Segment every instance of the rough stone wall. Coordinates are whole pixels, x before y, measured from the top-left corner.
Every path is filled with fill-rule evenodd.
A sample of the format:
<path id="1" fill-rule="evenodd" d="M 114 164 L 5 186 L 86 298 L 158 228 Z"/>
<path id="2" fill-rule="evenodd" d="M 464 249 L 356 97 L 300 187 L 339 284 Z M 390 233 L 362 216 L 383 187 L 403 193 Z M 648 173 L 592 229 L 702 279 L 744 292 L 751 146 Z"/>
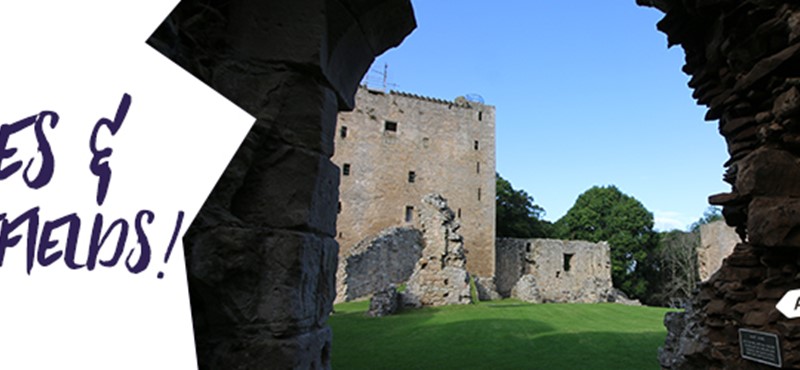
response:
<path id="1" fill-rule="evenodd" d="M 330 368 L 331 331 L 326 322 L 332 307 L 338 247 L 334 238 L 339 171 L 329 159 L 333 152 L 333 137 L 338 109 L 352 109 L 356 87 L 376 55 L 399 43 L 415 26 L 409 0 L 389 0 L 369 2 L 351 0 L 231 1 L 183 0 L 147 42 L 157 50 L 256 117 L 257 120 L 184 237 L 187 270 L 199 368 L 204 369 L 319 369 Z"/>
<path id="2" fill-rule="evenodd" d="M 529 271 L 528 266 L 532 261 L 526 261 L 526 246 L 531 240 L 510 238 L 496 238 L 496 271 L 495 280 L 497 291 L 501 297 L 507 298 L 511 296 L 511 291 L 519 279 Z"/>
<path id="3" fill-rule="evenodd" d="M 723 206 L 723 213 L 729 225 L 736 227 L 739 234 L 746 237 L 750 244 L 758 246 L 800 246 L 800 217 L 795 217 L 800 210 L 800 163 L 800 25 L 800 2 L 785 0 L 711 1 L 707 0 L 638 0 L 642 4 L 659 6 L 667 14 L 657 27 L 667 34 L 670 45 L 680 44 L 686 52 L 686 64 L 682 70 L 692 76 L 689 83 L 699 104 L 709 106 L 706 120 L 719 120 L 720 133 L 726 138 L 730 157 L 724 179 L 732 185 L 732 191 L 710 197 L 710 203 Z"/>
<path id="4" fill-rule="evenodd" d="M 336 303 L 361 298 L 386 289 L 393 284 L 398 284 L 406 282 L 413 272 L 416 264 L 422 256 L 423 243 L 422 234 L 419 230 L 407 227 L 386 229 L 377 235 L 364 240 L 351 249 L 340 261 L 337 273 L 337 292 Z"/>
<path id="5" fill-rule="evenodd" d="M 533 302 L 580 302 L 584 303 L 607 302 L 614 294 L 612 289 L 610 251 L 607 242 L 593 243 L 582 241 L 568 241 L 548 239 L 525 239 L 499 238 L 497 242 L 498 266 L 496 280 L 498 291 L 502 296 L 510 296 Z"/>
<path id="6" fill-rule="evenodd" d="M 722 261 L 733 252 L 734 246 L 741 241 L 734 228 L 727 226 L 724 221 L 717 221 L 707 224 L 701 225 L 700 230 L 700 234 L 701 242 L 697 252 L 699 280 L 704 281 L 708 280 L 722 265 Z"/>
<path id="7" fill-rule="evenodd" d="M 737 330 L 743 327 L 777 334 L 786 368 L 800 368 L 800 327 L 793 321 L 784 318 L 773 309 L 777 301 L 787 290 L 797 288 L 798 252 L 800 246 L 800 99 L 800 3 L 792 0 L 753 0 L 731 1 L 694 0 L 636 0 L 641 5 L 654 6 L 666 13 L 657 28 L 667 34 L 670 45 L 681 44 L 687 57 L 683 71 L 692 76 L 689 84 L 698 103 L 708 106 L 707 120 L 719 120 L 719 131 L 726 139 L 730 156 L 724 180 L 732 185 L 731 192 L 710 196 L 710 203 L 722 206 L 727 224 L 733 226 L 746 243 L 738 246 L 716 274 L 700 287 L 699 294 L 692 299 L 692 309 L 669 317 L 668 340 L 660 358 L 663 367 L 681 369 L 737 368 L 742 369 L 765 367 L 740 358 Z"/>
<path id="8" fill-rule="evenodd" d="M 433 192 L 443 194 L 464 228 L 462 232 L 469 255 L 468 269 L 471 274 L 482 277 L 494 276 L 495 187 L 495 107 L 459 100 L 455 102 L 433 99 L 396 92 L 387 93 L 360 88 L 356 95 L 356 109 L 352 112 L 340 114 L 335 138 L 336 151 L 333 160 L 341 169 L 348 164 L 350 174 L 341 176 L 340 196 L 341 208 L 337 221 L 338 237 L 342 257 L 359 241 L 388 227 L 406 225 L 419 226 L 419 221 L 414 216 L 422 205 L 420 201 L 425 195 Z M 396 122 L 396 131 L 386 131 L 386 121 Z M 413 219 L 406 223 L 406 207 L 414 207 L 409 212 Z M 409 174 L 414 171 L 414 183 L 409 182 Z"/>
<path id="9" fill-rule="evenodd" d="M 419 215 L 424 241 L 424 247 L 422 255 L 415 268 L 407 284 L 407 289 L 403 296 L 404 304 L 419 306 L 437 306 L 455 304 L 466 304 L 471 303 L 469 280 L 469 274 L 466 270 L 466 252 L 464 248 L 464 240 L 458 231 L 460 226 L 453 211 L 448 207 L 446 199 L 438 194 L 429 194 L 423 198 Z"/>
<path id="10" fill-rule="evenodd" d="M 800 269 L 800 251 L 796 248 L 771 248 L 755 247 L 748 244 L 738 244 L 731 255 L 724 261 L 721 269 L 708 281 L 700 284 L 698 293 L 692 300 L 692 305 L 683 313 L 671 313 L 664 320 L 669 332 L 665 345 L 659 352 L 659 360 L 665 369 L 762 369 L 771 368 L 741 358 L 738 340 L 738 328 L 745 328 L 776 334 L 779 338 L 784 368 L 800 369 L 800 321 L 786 319 L 774 306 L 788 290 L 797 289 Z"/>

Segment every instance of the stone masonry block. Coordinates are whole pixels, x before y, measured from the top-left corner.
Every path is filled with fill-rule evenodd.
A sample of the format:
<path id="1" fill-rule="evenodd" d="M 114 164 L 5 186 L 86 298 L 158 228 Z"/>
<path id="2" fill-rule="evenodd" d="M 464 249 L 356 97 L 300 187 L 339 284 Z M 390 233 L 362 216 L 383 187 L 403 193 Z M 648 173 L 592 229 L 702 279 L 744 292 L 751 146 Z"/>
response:
<path id="1" fill-rule="evenodd" d="M 333 155 L 333 140 L 338 108 L 337 96 L 334 90 L 322 83 L 316 77 L 301 74 L 282 65 L 253 66 L 231 60 L 220 67 L 214 77 L 213 85 L 218 86 L 221 93 L 257 118 L 257 124 L 264 127 L 253 129 L 261 132 L 260 140 L 277 140 L 296 146 L 319 152 L 329 156 Z"/>
<path id="2" fill-rule="evenodd" d="M 334 276 L 337 262 L 338 246 L 332 238 L 321 238 L 313 234 L 265 229 L 249 229 L 234 227 L 221 227 L 196 236 L 190 258 L 190 277 L 200 288 L 206 310 L 215 306 L 214 312 L 207 312 L 204 325 L 211 330 L 223 326 L 245 327 L 251 325 L 264 326 L 274 337 L 283 337 L 324 325 L 331 310 L 335 291 Z"/>
<path id="3" fill-rule="evenodd" d="M 205 363 L 209 369 L 224 369 L 239 370 L 262 369 L 331 369 L 330 363 L 332 332 L 330 328 L 327 327 L 311 331 L 289 338 L 276 338 L 254 334 L 238 337 L 230 337 L 222 338 L 205 352 L 199 352 L 199 357 L 209 359 Z"/>
<path id="4" fill-rule="evenodd" d="M 796 185 L 800 183 L 800 164 L 798 158 L 786 151 L 764 148 L 755 151 L 740 161 L 738 165 L 739 169 L 736 180 L 736 190 L 743 195 L 756 196 L 763 195 L 800 197 L 800 186 Z"/>
<path id="5" fill-rule="evenodd" d="M 326 8 L 331 21 L 328 25 L 327 44 L 327 54 L 323 59 L 323 72 L 340 93 L 343 98 L 341 107 L 347 110 L 353 109 L 355 105 L 354 98 L 359 82 L 371 65 L 374 52 L 365 35 L 363 29 L 350 9 L 338 0 L 326 0 Z"/>
<path id="6" fill-rule="evenodd" d="M 755 197 L 748 206 L 748 234 L 749 242 L 755 245 L 774 247 L 778 246 L 791 247 L 800 247 L 800 199 L 783 197 Z"/>
<path id="7" fill-rule="evenodd" d="M 339 96 L 342 108 L 352 109 L 354 105 L 354 95 L 359 82 L 375 56 L 396 45 L 416 26 L 409 0 L 385 0 L 371 3 L 334 0 L 312 0 L 288 2 L 264 1 L 259 2 L 238 0 L 231 7 L 229 30 L 233 49 L 239 53 L 234 58 L 260 62 L 283 63 L 318 68 L 330 83 Z M 286 18 L 296 22 L 285 22 Z M 407 16 L 396 17 L 399 13 Z"/>
<path id="8" fill-rule="evenodd" d="M 263 159 L 250 168 L 241 187 L 232 201 L 232 213 L 247 224 L 284 229 L 291 229 L 315 231 L 331 236 L 335 235 L 338 195 L 339 170 L 326 156 L 278 143 L 270 143 L 267 147 L 256 153 Z"/>
<path id="9" fill-rule="evenodd" d="M 252 61 L 277 61 L 316 66 L 321 66 L 321 59 L 325 54 L 324 47 L 327 25 L 325 0 L 283 1 L 258 1 L 234 0 L 232 2 L 227 30 L 232 50 L 236 52 L 236 57 Z"/>

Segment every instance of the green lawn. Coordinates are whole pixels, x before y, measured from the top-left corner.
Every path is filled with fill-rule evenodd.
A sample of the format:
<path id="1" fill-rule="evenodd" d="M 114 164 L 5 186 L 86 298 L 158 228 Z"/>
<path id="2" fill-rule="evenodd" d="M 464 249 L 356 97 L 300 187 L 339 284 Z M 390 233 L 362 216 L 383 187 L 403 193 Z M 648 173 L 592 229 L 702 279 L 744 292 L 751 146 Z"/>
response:
<path id="1" fill-rule="evenodd" d="M 381 318 L 364 317 L 369 302 L 355 302 L 336 305 L 329 322 L 334 331 L 332 355 L 333 368 L 339 370 L 368 369 L 632 369 L 658 369 L 657 348 L 662 345 L 666 334 L 662 321 L 666 308 L 634 307 L 615 304 L 546 304 L 534 305 L 512 300 L 502 300 L 470 305 L 429 308 L 407 311 L 397 315 Z"/>

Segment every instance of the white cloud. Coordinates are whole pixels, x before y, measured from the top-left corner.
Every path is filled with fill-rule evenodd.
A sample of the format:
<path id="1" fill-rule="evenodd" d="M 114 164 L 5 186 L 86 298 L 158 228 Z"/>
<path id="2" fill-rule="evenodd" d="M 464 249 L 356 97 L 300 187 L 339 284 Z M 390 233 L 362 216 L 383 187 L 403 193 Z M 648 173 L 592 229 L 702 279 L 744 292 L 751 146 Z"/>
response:
<path id="1" fill-rule="evenodd" d="M 689 222 L 685 216 L 678 212 L 670 211 L 654 211 L 654 229 L 657 231 L 668 231 L 677 229 L 680 230 L 685 230 L 690 222 Z"/>

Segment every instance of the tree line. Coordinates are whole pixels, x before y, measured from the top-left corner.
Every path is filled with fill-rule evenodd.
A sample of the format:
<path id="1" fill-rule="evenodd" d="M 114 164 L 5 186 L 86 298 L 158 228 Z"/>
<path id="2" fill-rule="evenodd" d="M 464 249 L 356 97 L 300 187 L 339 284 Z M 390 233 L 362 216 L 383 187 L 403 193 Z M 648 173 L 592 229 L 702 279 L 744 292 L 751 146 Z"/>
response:
<path id="1" fill-rule="evenodd" d="M 703 216 L 686 231 L 675 230 L 664 232 L 654 231 L 654 215 L 633 197 L 622 192 L 615 186 L 594 186 L 578 196 L 575 203 L 562 218 L 553 223 L 542 219 L 546 210 L 534 203 L 534 199 L 522 189 L 516 189 L 498 174 L 496 198 L 496 233 L 498 237 L 531 238 L 548 238 L 596 242 L 607 241 L 610 245 L 613 286 L 632 298 L 636 298 L 649 305 L 682 307 L 691 295 L 698 282 L 697 261 L 697 248 L 700 243 L 699 231 L 700 225 L 722 219 L 719 208 L 710 207 Z"/>

